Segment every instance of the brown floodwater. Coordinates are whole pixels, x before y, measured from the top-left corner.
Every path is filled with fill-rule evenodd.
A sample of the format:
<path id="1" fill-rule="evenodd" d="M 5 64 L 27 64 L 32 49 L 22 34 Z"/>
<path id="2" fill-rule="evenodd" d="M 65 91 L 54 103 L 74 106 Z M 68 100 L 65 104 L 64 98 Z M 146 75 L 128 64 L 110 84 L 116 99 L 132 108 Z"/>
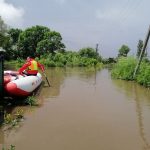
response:
<path id="1" fill-rule="evenodd" d="M 120 80 L 112 80 L 109 71 L 105 69 L 96 72 L 94 69 L 76 68 L 53 68 L 46 71 L 51 86 L 50 88 L 45 84 L 41 90 L 38 98 L 40 106 L 36 107 L 26 107 L 24 114 L 25 119 L 20 124 L 20 125 L 8 131 L 0 130 L 0 147 L 14 145 L 16 150 L 150 150 L 150 90 L 147 89 L 133 82 L 129 82 Z"/>

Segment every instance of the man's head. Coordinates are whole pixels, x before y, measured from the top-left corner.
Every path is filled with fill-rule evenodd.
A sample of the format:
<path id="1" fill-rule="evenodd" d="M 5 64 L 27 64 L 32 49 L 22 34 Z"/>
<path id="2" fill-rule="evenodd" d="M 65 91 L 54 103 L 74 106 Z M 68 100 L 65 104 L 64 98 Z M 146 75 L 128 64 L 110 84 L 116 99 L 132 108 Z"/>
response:
<path id="1" fill-rule="evenodd" d="M 32 59 L 29 55 L 27 58 L 27 61 L 30 61 Z"/>

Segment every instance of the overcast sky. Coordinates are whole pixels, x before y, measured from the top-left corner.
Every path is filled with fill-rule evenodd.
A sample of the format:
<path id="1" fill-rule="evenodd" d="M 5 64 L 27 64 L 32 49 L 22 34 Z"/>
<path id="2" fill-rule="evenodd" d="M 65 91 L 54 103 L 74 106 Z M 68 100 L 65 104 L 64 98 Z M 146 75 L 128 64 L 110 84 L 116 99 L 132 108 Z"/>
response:
<path id="1" fill-rule="evenodd" d="M 84 47 L 91 47 L 95 48 L 97 43 L 99 45 L 99 53 L 104 57 L 113 57 L 117 56 L 119 48 L 124 44 L 128 45 L 131 50 L 130 54 L 132 55 L 136 53 L 136 49 L 137 45 L 139 39 L 144 40 L 149 28 L 150 22 L 150 0 L 0 0 L 0 16 L 4 19 L 5 23 L 12 27 L 16 28 L 20 28 L 24 29 L 36 25 L 41 25 L 49 27 L 50 29 L 61 33 L 63 40 L 67 50 L 78 50 Z"/>

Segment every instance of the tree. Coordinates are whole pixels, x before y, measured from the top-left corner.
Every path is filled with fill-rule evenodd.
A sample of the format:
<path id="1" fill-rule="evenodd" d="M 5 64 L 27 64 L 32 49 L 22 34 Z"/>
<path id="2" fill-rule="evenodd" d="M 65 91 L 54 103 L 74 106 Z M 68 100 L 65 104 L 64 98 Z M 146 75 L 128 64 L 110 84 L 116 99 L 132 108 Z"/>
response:
<path id="1" fill-rule="evenodd" d="M 19 36 L 22 31 L 21 29 L 16 29 L 12 28 L 8 31 L 8 35 L 9 34 L 12 41 L 13 46 L 14 45 L 18 43 Z"/>
<path id="2" fill-rule="evenodd" d="M 8 33 L 8 27 L 7 26 L 2 19 L 0 15 L 0 47 L 4 47 L 2 48 L 6 50 L 5 57 L 5 59 L 10 59 L 14 56 L 13 55 L 11 48 L 11 41 L 10 37 Z"/>
<path id="3" fill-rule="evenodd" d="M 118 57 L 122 56 L 127 57 L 128 52 L 129 54 L 130 48 L 126 45 L 122 45 L 122 46 L 119 50 L 119 52 Z"/>
<path id="4" fill-rule="evenodd" d="M 141 40 L 138 41 L 137 50 L 137 54 L 136 54 L 139 59 L 139 57 L 140 56 L 143 46 L 143 41 Z"/>
<path id="5" fill-rule="evenodd" d="M 44 54 L 46 51 L 46 53 L 55 52 L 53 51 L 57 50 L 61 49 L 65 47 L 63 43 L 61 42 L 62 38 L 60 34 L 60 33 L 54 31 L 50 31 L 50 29 L 46 27 L 42 26 L 36 26 L 29 28 L 22 32 L 19 37 L 18 45 L 20 56 L 24 58 L 28 56 L 33 56 L 34 58 L 37 54 L 40 55 Z"/>
<path id="6" fill-rule="evenodd" d="M 46 54 L 53 53 L 52 49 L 51 51 L 52 43 L 47 39 L 40 41 L 37 45 L 36 51 L 38 55 Z"/>
<path id="7" fill-rule="evenodd" d="M 54 53 L 54 51 L 58 50 L 59 51 L 63 51 L 65 47 L 65 45 L 60 41 L 62 41 L 62 37 L 61 37 L 60 33 L 59 33 L 55 31 L 50 31 L 52 32 L 46 32 L 43 40 L 38 43 L 37 48 L 36 50 L 37 54 Z"/>
<path id="8" fill-rule="evenodd" d="M 101 61 L 105 64 L 107 64 L 116 63 L 116 59 L 111 57 L 104 59 Z"/>
<path id="9" fill-rule="evenodd" d="M 0 15 L 0 34 L 5 34 L 7 31 L 7 25 L 6 25 Z"/>
<path id="10" fill-rule="evenodd" d="M 39 25 L 35 26 L 34 26 L 30 28 L 28 28 L 20 34 L 18 42 L 18 49 L 20 57 L 26 58 L 27 56 L 31 56 L 35 57 L 36 55 L 36 50 L 38 42 L 39 42 L 44 39 L 44 36 L 46 32 L 50 32 L 50 29 L 46 27 L 42 26 L 37 26 Z"/>
<path id="11" fill-rule="evenodd" d="M 9 44 L 8 50 L 9 48 L 8 52 L 9 51 L 8 57 L 11 59 L 15 59 L 18 58 L 19 55 L 18 50 L 18 42 L 19 36 L 22 31 L 21 29 L 16 29 L 12 28 L 8 30 Z"/>
<path id="12" fill-rule="evenodd" d="M 102 60 L 101 59 L 101 58 L 97 52 L 96 53 L 95 49 L 88 47 L 87 48 L 83 48 L 79 50 L 79 55 L 82 57 L 93 58 Z"/>
<path id="13" fill-rule="evenodd" d="M 3 47 L 5 42 L 6 42 L 6 36 L 7 30 L 7 26 L 2 19 L 0 15 L 0 47 Z"/>
<path id="14" fill-rule="evenodd" d="M 144 44 L 142 40 L 139 40 L 137 47 L 137 55 L 136 53 L 137 58 L 139 58 Z M 147 51 L 146 51 L 143 57 L 147 57 Z"/>

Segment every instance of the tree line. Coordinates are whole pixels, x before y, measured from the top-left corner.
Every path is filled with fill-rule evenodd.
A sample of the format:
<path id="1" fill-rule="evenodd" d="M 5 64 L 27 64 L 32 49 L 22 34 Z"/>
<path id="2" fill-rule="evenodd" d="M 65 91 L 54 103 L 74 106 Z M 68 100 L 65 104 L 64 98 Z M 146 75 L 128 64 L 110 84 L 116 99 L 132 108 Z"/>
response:
<path id="1" fill-rule="evenodd" d="M 20 29 L 16 29 L 12 28 L 8 29 L 6 24 L 5 24 L 1 18 L 0 19 L 0 46 L 4 48 L 6 51 L 6 59 L 15 59 L 19 57 L 22 58 L 27 58 L 25 57 L 30 56 L 34 57 L 42 55 L 42 54 L 53 53 L 56 51 L 63 51 L 65 47 L 65 46 L 62 42 L 62 38 L 60 33 L 55 31 L 51 31 L 48 27 L 40 26 L 35 26 L 25 29 L 24 31 Z"/>
<path id="2" fill-rule="evenodd" d="M 62 53 L 66 52 L 65 45 L 62 41 L 62 37 L 60 33 L 55 31 L 53 31 L 47 27 L 38 25 L 27 28 L 24 30 L 20 29 L 10 28 L 5 24 L 1 17 L 0 18 L 0 47 L 4 47 L 2 48 L 6 50 L 5 58 L 8 60 L 15 60 L 18 58 L 25 59 L 27 56 L 38 57 L 40 58 L 43 55 L 47 55 L 51 54 L 55 55 L 56 51 Z M 112 63 L 117 61 L 115 60 L 121 57 L 127 57 L 128 53 L 130 52 L 130 48 L 126 45 L 122 45 L 118 50 L 118 56 L 115 58 L 110 58 L 102 59 L 102 58 L 98 52 L 94 49 L 90 47 L 83 48 L 79 50 L 79 52 L 80 56 L 81 56 L 98 59 L 98 60 L 103 62 L 104 63 Z M 139 57 L 143 46 L 143 42 L 144 41 L 140 40 L 138 42 L 136 56 Z M 146 58 L 147 54 L 145 54 Z"/>
<path id="3" fill-rule="evenodd" d="M 65 49 L 65 45 L 62 41 L 62 37 L 60 33 L 55 31 L 53 31 L 47 27 L 38 25 L 27 28 L 25 30 L 10 28 L 9 29 L 2 19 L 1 17 L 0 20 L 0 47 L 1 47 L 6 50 L 5 57 L 6 60 L 17 60 L 21 61 L 21 59 L 25 59 L 26 57 L 30 56 L 44 62 L 47 66 L 62 66 L 66 65 L 79 66 L 96 65 L 102 61 L 101 56 L 96 51 L 96 50 L 90 47 L 83 48 L 78 51 L 79 52 L 68 51 Z"/>

